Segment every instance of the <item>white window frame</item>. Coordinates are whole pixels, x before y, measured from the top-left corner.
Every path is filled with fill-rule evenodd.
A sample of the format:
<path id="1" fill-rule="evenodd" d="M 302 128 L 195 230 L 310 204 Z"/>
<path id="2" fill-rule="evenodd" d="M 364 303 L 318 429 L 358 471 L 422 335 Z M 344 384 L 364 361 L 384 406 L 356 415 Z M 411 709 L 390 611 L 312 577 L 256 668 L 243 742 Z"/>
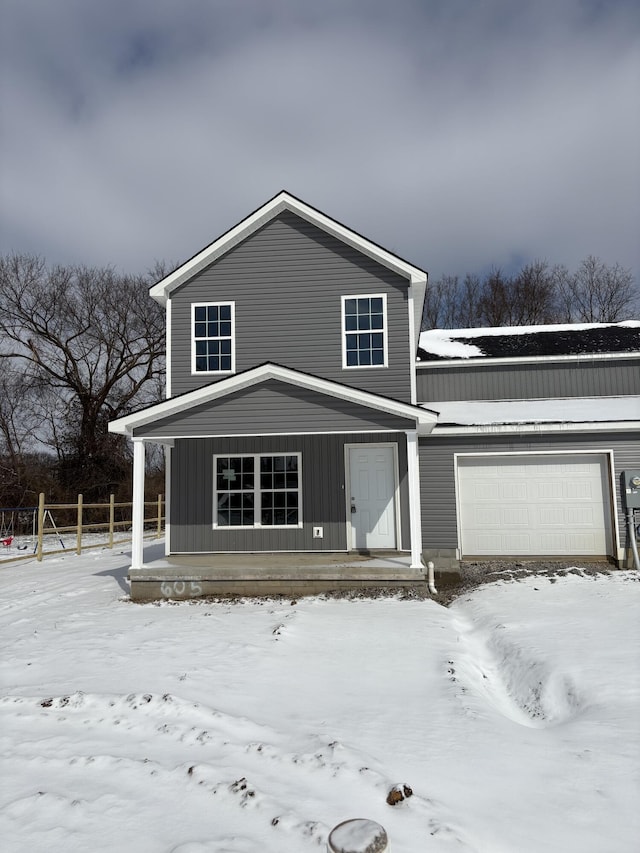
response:
<path id="1" fill-rule="evenodd" d="M 235 301 L 221 301 L 219 302 L 205 302 L 191 303 L 190 310 L 191 344 L 191 373 L 196 376 L 219 375 L 227 375 L 235 373 Z M 223 307 L 227 305 L 231 310 L 231 333 L 230 337 L 225 336 L 213 337 L 196 337 L 195 330 L 195 308 Z M 227 370 L 207 370 L 205 371 L 196 369 L 196 342 L 203 340 L 228 340 L 229 338 L 231 342 L 231 368 Z"/>
<path id="2" fill-rule="evenodd" d="M 352 370 L 365 370 L 385 368 L 388 367 L 388 325 L 387 302 L 387 294 L 383 293 L 375 293 L 373 294 L 353 294 L 341 296 L 341 332 L 342 354 L 342 365 L 343 369 Z M 381 332 L 383 336 L 383 364 L 358 365 L 347 365 L 347 335 L 352 334 L 358 334 L 357 330 L 346 330 L 345 308 L 346 300 L 356 300 L 363 299 L 382 299 L 383 311 L 383 326 L 382 330 L 362 330 L 363 333 L 370 334 L 376 334 Z"/>
<path id="3" fill-rule="evenodd" d="M 249 453 L 228 452 L 215 454 L 213 458 L 213 529 L 222 531 L 227 530 L 239 531 L 244 530 L 294 530 L 303 528 L 302 509 L 302 453 L 298 451 L 283 451 L 281 452 Z M 298 491 L 298 520 L 297 524 L 273 525 L 265 525 L 261 523 L 263 491 L 260 486 L 260 458 L 284 457 L 293 456 L 297 457 Z M 254 458 L 254 485 L 253 489 L 254 501 L 254 525 L 218 525 L 218 498 L 219 492 L 217 488 L 217 459 L 234 457 L 250 458 Z M 286 489 L 263 490 L 265 491 L 294 491 Z M 245 489 L 244 493 L 250 491 Z"/>

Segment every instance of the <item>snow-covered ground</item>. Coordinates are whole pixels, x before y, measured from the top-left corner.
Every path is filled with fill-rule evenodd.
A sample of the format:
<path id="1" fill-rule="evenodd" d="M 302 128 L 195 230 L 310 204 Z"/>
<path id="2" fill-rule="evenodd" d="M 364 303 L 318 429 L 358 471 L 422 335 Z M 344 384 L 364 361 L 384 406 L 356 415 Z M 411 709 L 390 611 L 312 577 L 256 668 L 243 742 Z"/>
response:
<path id="1" fill-rule="evenodd" d="M 592 576 L 538 577 L 483 586 L 446 609 L 432 601 L 310 599 L 259 602 L 135 605 L 126 600 L 127 553 L 103 550 L 3 565 L 0 597 L 2 636 L 0 720 L 0 835 L 3 851 L 181 853 L 297 853 L 324 851 L 329 830 L 347 818 L 366 817 L 386 827 L 392 853 L 630 853 L 640 847 L 640 584 L 634 571 Z M 414 796 L 393 808 L 385 803 L 387 792 L 396 782 L 410 785 Z"/>

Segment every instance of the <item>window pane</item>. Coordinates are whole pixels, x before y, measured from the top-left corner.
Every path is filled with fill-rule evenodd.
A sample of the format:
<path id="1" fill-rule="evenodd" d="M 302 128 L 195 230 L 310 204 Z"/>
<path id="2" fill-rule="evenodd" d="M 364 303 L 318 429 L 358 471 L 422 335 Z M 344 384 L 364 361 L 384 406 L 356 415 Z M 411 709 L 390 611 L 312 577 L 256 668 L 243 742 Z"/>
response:
<path id="1" fill-rule="evenodd" d="M 383 350 L 373 350 L 371 356 L 372 356 L 372 360 L 371 364 L 380 365 L 384 364 L 384 354 Z"/>
<path id="2" fill-rule="evenodd" d="M 371 307 L 370 309 L 372 313 L 376 313 L 381 314 L 383 311 L 383 298 L 372 298 L 370 302 L 371 302 Z"/>
<path id="3" fill-rule="evenodd" d="M 371 318 L 371 329 L 383 329 L 383 314 L 373 314 Z"/>
<path id="4" fill-rule="evenodd" d="M 353 315 L 357 313 L 357 300 L 353 299 L 347 299 L 344 304 L 345 316 L 349 315 Z"/>
<path id="5" fill-rule="evenodd" d="M 358 325 L 358 318 L 354 314 L 350 316 L 345 316 L 345 331 L 351 331 L 356 330 Z"/>
<path id="6" fill-rule="evenodd" d="M 269 489 L 273 489 L 273 475 L 269 473 L 262 473 L 260 477 L 260 484 L 262 490 Z"/>
<path id="7" fill-rule="evenodd" d="M 232 368 L 232 348 L 233 340 L 232 305 L 210 305 L 208 306 L 194 306 L 193 317 L 194 317 L 193 332 L 195 343 L 195 371 L 219 372 L 224 371 L 230 372 Z M 207 354 L 208 358 L 205 362 L 197 357 Z"/>
<path id="8" fill-rule="evenodd" d="M 347 366 L 357 366 L 358 362 L 357 355 L 357 350 L 347 351 Z"/>
<path id="9" fill-rule="evenodd" d="M 370 315 L 362 315 L 358 317 L 358 330 L 368 330 L 370 327 Z"/>
<path id="10" fill-rule="evenodd" d="M 260 503 L 261 507 L 259 522 L 265 526 L 297 524 L 299 515 L 299 463 L 297 455 L 290 454 L 216 457 L 215 466 L 217 521 L 218 526 L 256 526 L 255 506 L 258 499 L 256 476 L 256 468 L 259 472 Z"/>

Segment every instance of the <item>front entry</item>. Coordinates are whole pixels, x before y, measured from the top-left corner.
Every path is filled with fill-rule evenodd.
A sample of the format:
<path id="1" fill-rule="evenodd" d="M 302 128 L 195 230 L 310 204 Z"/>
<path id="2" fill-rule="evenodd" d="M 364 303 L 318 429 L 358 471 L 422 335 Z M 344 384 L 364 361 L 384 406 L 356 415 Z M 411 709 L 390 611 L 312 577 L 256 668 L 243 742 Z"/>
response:
<path id="1" fill-rule="evenodd" d="M 394 447 L 390 446 L 359 445 L 349 447 L 349 489 L 347 510 L 350 514 L 351 533 L 349 546 L 353 549 L 396 549 L 396 521 L 395 500 L 396 488 Z"/>

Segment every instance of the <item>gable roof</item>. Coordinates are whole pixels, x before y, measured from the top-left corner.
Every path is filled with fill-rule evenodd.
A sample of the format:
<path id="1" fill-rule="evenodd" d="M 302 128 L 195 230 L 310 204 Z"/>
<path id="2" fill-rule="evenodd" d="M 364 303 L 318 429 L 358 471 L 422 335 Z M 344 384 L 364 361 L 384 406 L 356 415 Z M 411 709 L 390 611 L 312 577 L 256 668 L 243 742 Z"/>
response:
<path id="1" fill-rule="evenodd" d="M 165 305 L 172 292 L 182 284 L 284 211 L 290 211 L 313 224 L 405 278 L 413 285 L 425 289 L 427 277 L 426 272 L 412 265 L 285 191 L 282 191 L 151 287 L 149 295 L 161 304 Z M 423 293 L 416 292 L 416 298 L 422 306 Z"/>
<path id="2" fill-rule="evenodd" d="M 433 329 L 420 333 L 417 357 L 419 362 L 439 362 L 443 360 L 465 362 L 489 358 L 493 359 L 572 356 L 606 354 L 640 354 L 640 321 L 631 320 L 612 324 L 564 324 L 532 326 L 460 329 L 456 330 Z"/>
<path id="3" fill-rule="evenodd" d="M 432 431 L 438 416 L 428 409 L 396 400 L 268 362 L 259 366 L 217 381 L 205 386 L 152 405 L 132 414 L 117 419 L 109 423 L 109 432 L 132 436 L 134 431 L 172 415 L 187 411 L 192 408 L 224 397 L 236 391 L 256 385 L 270 379 L 274 379 L 344 400 L 369 408 L 412 420 L 423 434 Z"/>

